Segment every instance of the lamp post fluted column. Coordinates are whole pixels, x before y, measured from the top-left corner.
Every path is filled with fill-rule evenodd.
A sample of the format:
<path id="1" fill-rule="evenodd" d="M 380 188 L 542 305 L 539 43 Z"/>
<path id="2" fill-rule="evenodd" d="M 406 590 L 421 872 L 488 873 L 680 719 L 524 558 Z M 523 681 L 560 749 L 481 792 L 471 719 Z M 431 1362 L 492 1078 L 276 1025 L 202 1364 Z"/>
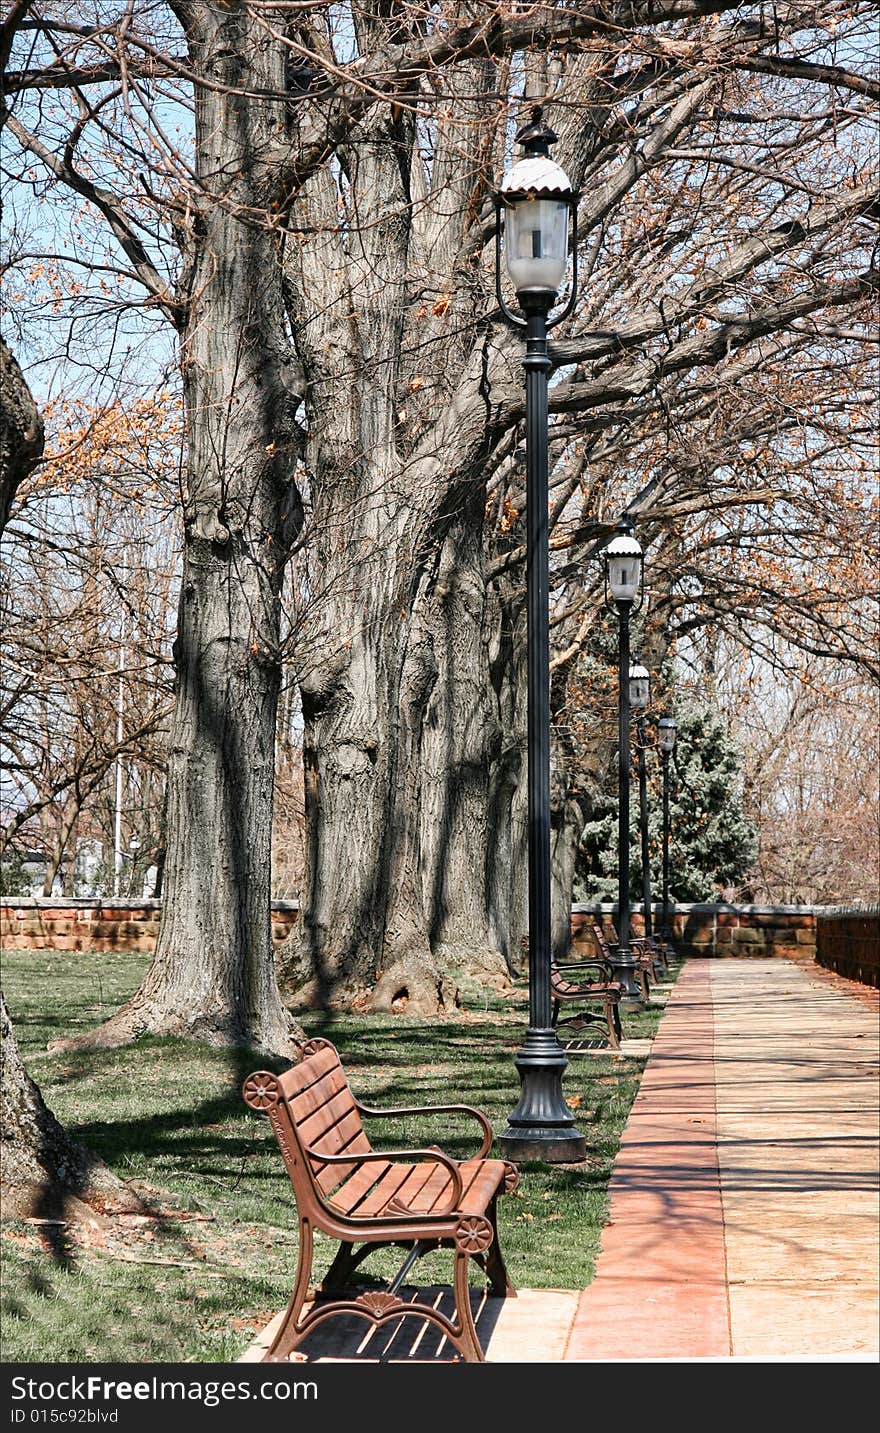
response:
<path id="1" fill-rule="evenodd" d="M 549 147 L 556 139 L 537 105 L 516 137 L 525 154 L 506 174 L 496 197 L 496 290 L 500 311 L 515 330 L 525 336 L 526 516 L 527 540 L 529 1002 L 529 1024 L 515 1062 L 521 1083 L 520 1097 L 498 1142 L 504 1155 L 512 1161 L 576 1162 L 585 1159 L 586 1146 L 563 1096 L 561 1080 L 568 1063 L 551 1021 L 550 693 L 549 654 L 548 377 L 551 368 L 547 332 L 572 312 L 577 290 L 575 259 L 568 300 L 554 317 L 549 316 L 566 273 L 569 219 L 576 256 L 576 199 L 567 176 L 549 157 Z M 509 277 L 516 293 L 520 314 L 509 309 L 502 292 L 501 270 L 502 234 Z"/>
<path id="2" fill-rule="evenodd" d="M 671 934 L 669 927 L 669 784 L 668 775 L 670 752 L 662 751 L 663 780 L 662 784 L 663 792 L 662 878 L 662 933 L 664 939 L 671 939 Z"/>
<path id="3" fill-rule="evenodd" d="M 642 896 L 644 915 L 644 935 L 650 938 L 653 934 L 651 883 L 649 852 L 646 747 L 646 735 L 644 718 L 640 716 L 637 720 L 638 767 L 640 810 Z"/>
<path id="4" fill-rule="evenodd" d="M 612 949 L 611 963 L 615 979 L 623 986 L 621 1005 L 625 1008 L 643 1008 L 644 1004 L 636 979 L 637 963 L 630 946 L 630 756 L 631 676 L 636 677 L 637 708 L 647 704 L 647 688 L 642 686 L 649 673 L 639 664 L 634 673 L 630 673 L 630 621 L 632 613 L 640 609 L 642 602 L 642 549 L 633 534 L 630 514 L 624 513 L 617 525 L 617 534 L 604 550 L 606 604 L 615 608 L 618 621 L 619 730 L 618 751 L 618 945 Z"/>
<path id="5" fill-rule="evenodd" d="M 518 298 L 526 319 L 526 473 L 528 713 L 528 900 L 529 922 L 529 1025 L 515 1063 L 521 1082 L 521 1095 L 498 1142 L 505 1156 L 513 1161 L 571 1162 L 585 1159 L 586 1147 L 563 1096 L 561 1080 L 568 1062 L 551 1021 L 550 967 L 551 958 L 550 729 L 549 625 L 548 436 L 548 376 L 551 366 L 548 352 L 546 322 L 552 296 L 541 290 L 519 292 Z"/>
<path id="6" fill-rule="evenodd" d="M 674 718 L 662 717 L 659 723 L 659 742 L 662 764 L 662 926 L 661 935 L 668 943 L 672 938 L 669 922 L 669 848 L 670 826 L 669 797 L 669 760 L 676 742 L 676 724 Z"/>
<path id="7" fill-rule="evenodd" d="M 624 986 L 621 1005 L 630 1008 L 640 1008 L 644 1005 L 636 979 L 636 961 L 630 945 L 630 788 L 631 778 L 630 755 L 630 625 L 631 601 L 618 601 L 619 639 L 619 750 L 618 773 L 618 944 L 611 954 L 614 977 Z"/>

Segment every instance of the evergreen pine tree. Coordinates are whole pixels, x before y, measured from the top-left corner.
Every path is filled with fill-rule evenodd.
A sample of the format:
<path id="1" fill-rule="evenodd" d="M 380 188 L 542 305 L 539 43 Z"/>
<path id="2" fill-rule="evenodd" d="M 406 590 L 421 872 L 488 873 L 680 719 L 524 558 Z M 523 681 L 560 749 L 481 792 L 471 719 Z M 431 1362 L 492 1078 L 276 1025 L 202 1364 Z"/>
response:
<path id="1" fill-rule="evenodd" d="M 678 735 L 669 770 L 670 802 L 670 898 L 676 902 L 717 900 L 722 891 L 741 882 L 751 868 L 757 852 L 757 833 L 743 809 L 742 759 L 723 717 L 715 709 L 691 699 L 683 701 L 674 709 Z M 583 829 L 575 885 L 575 899 L 613 901 L 618 897 L 616 762 L 610 779 L 596 799 L 594 819 Z M 653 723 L 647 723 L 649 843 L 653 900 L 660 900 L 662 871 L 662 765 L 654 740 Z M 633 740 L 630 849 L 631 859 L 631 898 L 640 901 L 641 887 L 638 784 L 637 779 L 636 724 L 633 720 Z"/>

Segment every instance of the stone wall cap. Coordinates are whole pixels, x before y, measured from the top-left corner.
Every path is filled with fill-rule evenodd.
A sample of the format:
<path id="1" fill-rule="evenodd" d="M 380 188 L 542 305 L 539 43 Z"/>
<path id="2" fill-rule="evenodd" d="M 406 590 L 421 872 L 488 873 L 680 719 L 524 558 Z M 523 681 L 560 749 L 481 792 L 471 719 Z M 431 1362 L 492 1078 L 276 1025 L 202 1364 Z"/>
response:
<path id="1" fill-rule="evenodd" d="M 30 909 L 98 909 L 119 910 L 162 909 L 162 898 L 142 898 L 138 899 L 99 897 L 101 896 L 70 898 L 60 896 L 52 897 L 19 897 L 10 895 L 0 897 L 0 907 L 7 909 L 23 908 Z"/>
<path id="2" fill-rule="evenodd" d="M 717 902 L 670 902 L 669 916 L 703 913 L 709 914 L 720 912 L 750 915 L 784 915 L 789 914 L 822 915 L 831 912 L 843 914 L 872 914 L 871 908 L 863 910 L 852 907 L 833 907 L 806 905 L 772 905 L 742 904 L 721 901 Z M 590 903 L 574 903 L 571 910 L 575 913 L 593 913 L 612 914 L 619 908 L 615 902 Z M 642 912 L 642 903 L 631 903 L 630 910 L 634 912 Z M 652 910 L 656 913 L 662 911 L 662 903 L 652 903 Z"/>
<path id="3" fill-rule="evenodd" d="M 116 898 L 96 896 L 90 897 L 30 897 L 9 895 L 0 897 L 0 908 L 7 909 L 23 908 L 30 909 L 96 909 L 119 910 L 160 910 L 163 903 L 161 898 L 148 898 L 130 899 L 122 897 Z M 300 902 L 296 900 L 273 900 L 270 907 L 275 911 L 300 911 Z"/>

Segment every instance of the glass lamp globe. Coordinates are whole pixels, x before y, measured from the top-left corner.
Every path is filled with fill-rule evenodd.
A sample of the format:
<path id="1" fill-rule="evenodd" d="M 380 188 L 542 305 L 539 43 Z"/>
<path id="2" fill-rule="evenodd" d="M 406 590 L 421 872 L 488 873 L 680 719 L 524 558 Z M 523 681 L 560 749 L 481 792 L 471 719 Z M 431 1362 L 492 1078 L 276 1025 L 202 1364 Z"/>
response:
<path id="1" fill-rule="evenodd" d="M 569 205 L 567 198 L 555 197 L 564 185 L 570 192 L 570 186 L 563 170 L 548 158 L 538 157 L 521 161 L 505 177 L 501 190 L 507 209 L 504 240 L 506 266 L 516 292 L 528 289 L 542 289 L 557 293 L 565 278 L 568 260 Z M 512 187 L 530 186 L 524 194 L 512 195 Z"/>
<path id="2" fill-rule="evenodd" d="M 608 590 L 617 602 L 635 601 L 639 593 L 642 569 L 642 550 L 638 542 L 631 533 L 625 532 L 615 537 L 605 550 L 605 558 Z"/>
<path id="3" fill-rule="evenodd" d="M 676 724 L 673 718 L 665 717 L 660 719 L 658 726 L 659 735 L 658 738 L 661 751 L 667 753 L 671 753 L 674 748 L 676 739 Z"/>
<path id="4" fill-rule="evenodd" d="M 506 266 L 516 292 L 537 289 L 556 294 L 562 285 L 567 271 L 569 236 L 569 217 L 574 198 L 571 183 L 564 170 L 549 157 L 549 146 L 557 137 L 543 121 L 540 107 L 535 107 L 530 122 L 519 131 L 515 140 L 524 146 L 525 155 L 504 175 L 498 195 L 505 211 L 504 241 Z"/>
<path id="5" fill-rule="evenodd" d="M 643 710 L 648 706 L 650 694 L 650 675 L 648 669 L 640 664 L 631 667 L 629 678 L 629 686 L 630 704 L 634 710 Z"/>

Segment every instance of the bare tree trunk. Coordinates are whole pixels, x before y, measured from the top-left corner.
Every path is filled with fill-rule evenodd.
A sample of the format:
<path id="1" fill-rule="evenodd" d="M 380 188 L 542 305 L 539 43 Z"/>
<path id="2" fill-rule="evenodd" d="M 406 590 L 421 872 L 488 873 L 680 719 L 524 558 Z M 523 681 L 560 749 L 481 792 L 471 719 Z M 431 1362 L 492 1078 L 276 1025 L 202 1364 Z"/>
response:
<path id="1" fill-rule="evenodd" d="M 48 860 L 42 895 L 49 898 L 52 894 L 55 880 L 63 860 L 79 814 L 80 802 L 76 793 L 72 793 L 62 810 L 56 836 Z M 70 869 L 72 870 L 75 859 L 75 853 L 70 859 Z"/>
<path id="2" fill-rule="evenodd" d="M 103 1163 L 67 1135 L 46 1104 L 23 1063 L 3 994 L 0 990 L 0 1217 L 68 1217 L 82 1204 L 104 1211 L 136 1210 L 142 1207 L 139 1200 Z M 43 449 L 43 421 L 20 369 L 5 345 L 0 342 L 0 537 L 5 527 L 17 488 L 38 461 Z"/>
<path id="3" fill-rule="evenodd" d="M 490 351 L 476 324 L 486 305 L 487 274 L 463 258 L 482 197 L 470 154 L 457 127 L 438 137 L 433 166 L 436 201 L 425 202 L 419 141 L 410 116 L 376 105 L 341 156 L 346 184 L 340 188 L 325 171 L 311 180 L 295 211 L 304 239 L 286 251 L 287 297 L 299 355 L 308 380 L 308 465 L 313 480 L 311 602 L 293 654 L 302 696 L 309 875 L 301 927 L 285 954 L 281 983 L 305 1001 L 359 997 L 375 1007 L 434 1013 L 453 1001 L 459 971 L 506 980 L 506 965 L 489 935 L 485 865 L 486 795 L 494 726 L 480 689 L 486 665 L 481 629 L 485 587 L 480 558 L 486 459 L 505 417 L 485 400 Z M 462 75 L 461 117 L 494 115 L 493 69 L 477 64 Z M 456 292 L 461 306 L 454 319 L 446 316 L 446 298 Z M 361 26 L 376 25 L 378 46 L 384 19 L 362 16 Z M 349 226 L 340 234 L 339 204 L 349 207 Z M 433 306 L 420 295 L 441 295 Z"/>
<path id="4" fill-rule="evenodd" d="M 441 968 L 503 989 L 510 987 L 508 966 L 491 933 L 486 853 L 491 843 L 489 793 L 491 771 L 501 751 L 501 731 L 491 702 L 486 634 L 486 586 L 482 560 L 482 511 L 486 500 L 481 484 L 451 530 L 442 550 L 434 604 L 434 649 L 439 671 L 426 716 L 423 760 L 421 841 L 426 897 L 426 917 L 433 953 Z M 510 812 L 496 809 L 500 822 L 507 828 Z"/>
<path id="5" fill-rule="evenodd" d="M 490 771 L 487 825 L 487 902 L 493 941 L 503 954 L 511 974 L 522 970 L 527 954 L 528 923 L 527 878 L 527 673 L 525 643 L 525 615 L 521 591 L 517 592 L 509 582 L 493 583 L 489 595 L 493 632 L 489 648 L 489 676 L 499 732 L 497 754 Z"/>
<path id="6" fill-rule="evenodd" d="M 13 1217 L 72 1218 L 84 1205 L 103 1213 L 134 1212 L 144 1209 L 140 1200 L 105 1164 L 67 1134 L 47 1106 L 22 1060 L 4 997 L 0 991 L 0 1138 L 3 1147 L 0 1162 L 0 1213 L 4 1219 Z"/>
<path id="7" fill-rule="evenodd" d="M 5 342 L 0 337 L 0 536 L 6 527 L 17 488 L 42 456 L 44 444 L 44 429 L 43 420 L 18 364 Z M 0 117 L 6 112 L 0 109 Z"/>
<path id="8" fill-rule="evenodd" d="M 382 661 L 377 660 L 379 639 L 368 614 L 362 622 L 340 610 L 328 630 L 343 633 L 345 650 L 331 666 L 316 667 L 300 682 L 304 722 L 303 748 L 307 845 L 306 887 L 300 928 L 281 957 L 280 977 L 284 989 L 291 989 L 302 1002 L 323 1004 L 339 996 L 363 997 L 375 982 L 384 939 L 386 906 L 390 879 L 389 852 L 384 838 L 392 797 L 394 760 L 391 725 L 396 705 L 397 639 L 392 631 L 382 643 Z"/>
<path id="9" fill-rule="evenodd" d="M 196 89 L 196 163 L 209 194 L 187 240 L 189 268 L 180 310 L 181 359 L 188 440 L 184 567 L 175 650 L 177 697 L 170 737 L 162 924 L 154 961 L 140 989 L 105 1026 L 77 1040 L 57 1042 L 57 1048 L 111 1047 L 149 1033 L 167 1033 L 288 1054 L 302 1033 L 291 1020 L 278 991 L 271 935 L 271 844 L 276 716 L 280 676 L 280 595 L 284 566 L 303 514 L 293 475 L 297 449 L 291 355 L 287 346 L 275 242 L 267 224 L 237 217 L 253 203 L 257 153 L 277 133 L 278 105 L 244 106 L 234 89 L 284 90 L 284 50 L 261 32 L 253 33 L 246 10 L 193 8 L 188 39 L 194 68 L 219 86 Z"/>

